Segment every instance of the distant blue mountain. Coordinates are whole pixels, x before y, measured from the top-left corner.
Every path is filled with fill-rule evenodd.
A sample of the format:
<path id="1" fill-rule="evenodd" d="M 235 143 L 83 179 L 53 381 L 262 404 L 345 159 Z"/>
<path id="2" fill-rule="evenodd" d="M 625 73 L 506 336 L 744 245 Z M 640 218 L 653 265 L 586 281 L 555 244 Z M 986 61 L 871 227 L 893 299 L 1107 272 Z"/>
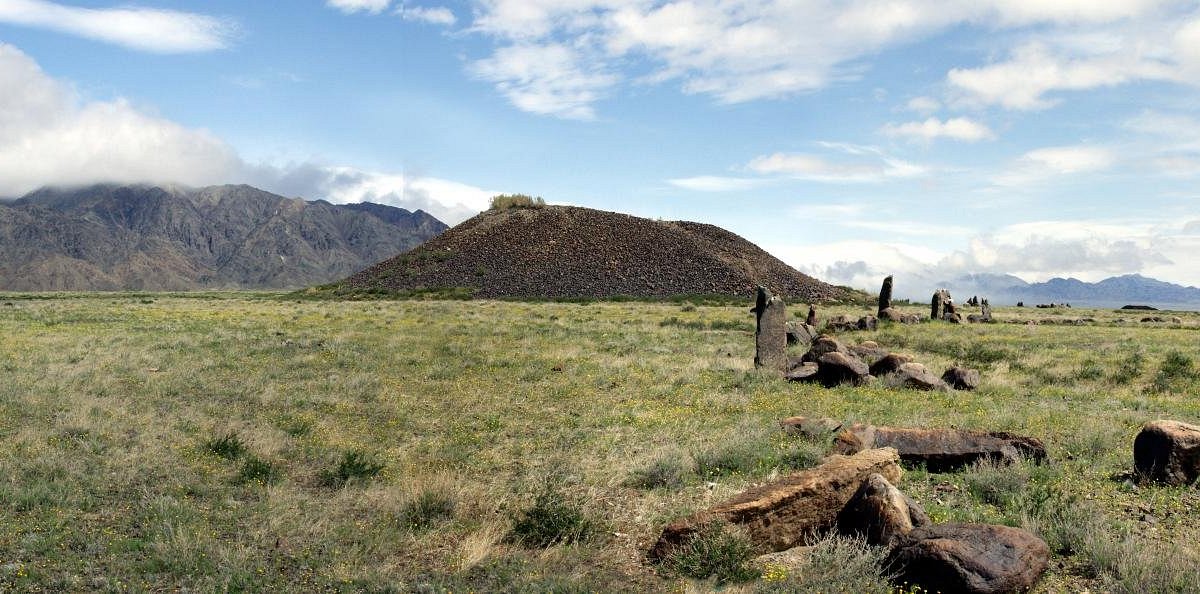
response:
<path id="1" fill-rule="evenodd" d="M 1055 278 L 1039 283 L 1028 283 L 1013 275 L 987 274 L 970 274 L 939 283 L 952 291 L 956 301 L 962 302 L 972 296 L 986 297 L 995 305 L 1023 302 L 1027 305 L 1042 303 L 1064 303 L 1100 307 L 1118 307 L 1125 304 L 1143 304 L 1167 308 L 1200 309 L 1200 288 L 1184 286 L 1134 274 L 1112 277 L 1092 284 L 1073 278 Z"/>

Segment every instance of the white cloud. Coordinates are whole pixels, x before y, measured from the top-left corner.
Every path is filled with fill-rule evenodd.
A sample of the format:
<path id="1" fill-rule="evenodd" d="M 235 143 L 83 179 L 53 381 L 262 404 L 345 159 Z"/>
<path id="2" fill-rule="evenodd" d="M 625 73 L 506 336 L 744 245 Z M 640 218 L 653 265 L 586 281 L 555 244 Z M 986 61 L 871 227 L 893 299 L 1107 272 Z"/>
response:
<path id="1" fill-rule="evenodd" d="M 756 157 L 745 166 L 748 170 L 764 175 L 786 176 L 804 180 L 835 183 L 840 182 L 880 182 L 887 179 L 919 177 L 928 173 L 925 167 L 889 156 L 874 147 L 836 143 L 817 143 L 822 147 L 836 150 L 844 154 L 833 157 L 796 153 L 777 153 Z"/>
<path id="2" fill-rule="evenodd" d="M 1029 151 L 1022 156 L 1007 170 L 994 177 L 992 181 L 999 186 L 1021 186 L 1037 183 L 1062 176 L 1102 171 L 1111 168 L 1116 162 L 1116 157 L 1112 150 L 1106 147 L 1083 145 L 1070 146 L 1046 147 Z"/>
<path id="3" fill-rule="evenodd" d="M 370 172 L 348 167 L 309 162 L 277 166 L 246 163 L 229 144 L 203 130 L 192 129 L 135 108 L 125 100 L 83 101 L 68 85 L 51 78 L 30 58 L 15 47 L 0 43 L 0 87 L 8 91 L 0 94 L 0 196 L 15 197 L 46 185 L 70 186 L 97 183 L 144 183 L 198 186 L 228 183 L 249 183 L 284 195 L 343 202 L 377 201 L 414 210 L 419 208 L 452 225 L 486 208 L 492 193 L 469 185 L 433 177 Z"/>
<path id="4" fill-rule="evenodd" d="M 719 192 L 742 191 L 760 187 L 769 181 L 758 178 L 748 178 L 713 176 L 698 176 L 696 177 L 671 179 L 667 182 L 674 186 L 694 191 L 709 192 Z"/>
<path id="5" fill-rule="evenodd" d="M 495 83 L 497 87 L 515 106 L 524 111 L 569 119 L 590 120 L 596 115 L 592 106 L 616 81 L 616 77 L 601 71 L 592 71 L 576 50 L 564 45 L 550 44 L 546 45 L 514 45 L 499 49 L 491 57 L 474 63 L 472 70 L 477 77 Z"/>
<path id="6" fill-rule="evenodd" d="M 433 25 L 451 26 L 458 22 L 453 12 L 447 8 L 443 7 L 415 7 L 401 6 L 394 12 L 404 20 L 420 22 Z"/>
<path id="7" fill-rule="evenodd" d="M 929 114 L 938 111 L 941 107 L 940 101 L 927 96 L 919 96 L 911 99 L 905 104 L 906 109 L 923 114 Z"/>
<path id="8" fill-rule="evenodd" d="M 678 82 L 683 92 L 709 95 L 722 104 L 788 96 L 817 90 L 839 81 L 857 78 L 864 69 L 863 61 L 889 47 L 910 43 L 963 24 L 992 29 L 1087 30 L 1164 17 L 1173 0 L 1113 0 L 1108 2 L 1015 0 L 958 1 L 954 0 L 848 0 L 841 2 L 804 0 L 475 0 L 475 18 L 470 30 L 492 37 L 500 55 L 514 46 L 568 46 L 575 53 L 574 72 L 617 72 L 620 67 L 631 67 L 633 80 L 646 83 Z M 1048 57 L 1034 64 L 1031 57 L 1015 66 L 1039 66 L 1032 90 L 1018 89 L 1018 68 L 999 64 L 975 70 L 961 69 L 953 76 L 958 87 L 988 100 L 1027 108 L 1048 105 L 1042 94 L 1057 89 L 1087 88 L 1159 75 L 1152 54 L 1119 55 L 1076 61 Z M 578 97 L 572 109 L 585 109 L 598 98 Z M 913 109 L 928 113 L 936 107 L 918 100 Z M 1180 46 L 1200 48 L 1188 35 Z M 605 88 L 618 85 L 622 79 L 606 80 Z M 551 62 L 547 68 L 551 74 L 562 69 Z M 500 90 L 515 100 L 507 87 Z"/>
<path id="9" fill-rule="evenodd" d="M 373 14 L 378 14 L 387 8 L 390 4 L 392 0 L 327 0 L 326 5 L 348 14 L 359 12 L 365 12 Z"/>
<path id="10" fill-rule="evenodd" d="M 952 118 L 945 121 L 932 117 L 920 122 L 909 122 L 901 124 L 886 124 L 881 131 L 886 135 L 896 137 L 906 137 L 927 142 L 940 138 L 945 138 L 969 142 L 994 139 L 995 135 L 991 129 L 983 124 L 965 117 Z"/>
<path id="11" fill-rule="evenodd" d="M 44 0 L 0 0 L 0 22 L 47 29 L 118 45 L 137 50 L 160 53 L 179 53 L 218 50 L 228 47 L 237 27 L 229 20 L 193 13 L 170 10 L 130 7 L 96 9 L 68 6 Z"/>

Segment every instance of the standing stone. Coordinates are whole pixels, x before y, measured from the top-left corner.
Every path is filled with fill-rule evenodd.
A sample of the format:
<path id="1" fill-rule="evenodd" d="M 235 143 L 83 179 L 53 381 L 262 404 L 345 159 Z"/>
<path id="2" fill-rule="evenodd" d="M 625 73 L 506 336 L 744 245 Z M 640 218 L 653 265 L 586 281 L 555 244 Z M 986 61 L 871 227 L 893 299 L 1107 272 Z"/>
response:
<path id="1" fill-rule="evenodd" d="M 805 324 L 813 327 L 817 326 L 817 316 L 815 308 L 811 303 L 810 305 Z"/>
<path id="2" fill-rule="evenodd" d="M 786 352 L 787 341 L 785 305 L 779 297 L 773 296 L 765 287 L 759 286 L 754 311 L 756 315 L 756 349 L 755 364 L 756 368 L 765 368 L 784 373 L 788 364 Z"/>
<path id="3" fill-rule="evenodd" d="M 889 275 L 884 279 L 878 299 L 878 308 L 877 313 L 879 317 L 884 317 L 883 312 L 892 307 L 893 276 Z"/>
<path id="4" fill-rule="evenodd" d="M 931 302 L 931 307 L 930 320 L 937 320 L 941 318 L 941 307 L 942 303 L 941 298 L 941 291 L 939 290 L 933 294 Z"/>

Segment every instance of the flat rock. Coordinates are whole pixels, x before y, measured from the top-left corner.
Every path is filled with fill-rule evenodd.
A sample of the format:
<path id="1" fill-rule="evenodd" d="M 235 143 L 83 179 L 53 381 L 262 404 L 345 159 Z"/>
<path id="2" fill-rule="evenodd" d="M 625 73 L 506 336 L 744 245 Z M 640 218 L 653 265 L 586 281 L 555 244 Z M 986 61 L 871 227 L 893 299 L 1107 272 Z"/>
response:
<path id="1" fill-rule="evenodd" d="M 802 358 L 803 361 L 810 362 L 817 362 L 822 355 L 832 352 L 849 353 L 844 345 L 834 337 L 827 335 L 820 335 L 812 343 L 809 349 Z"/>
<path id="2" fill-rule="evenodd" d="M 960 367 L 951 367 L 945 371 L 940 379 L 952 388 L 958 390 L 973 390 L 978 387 L 980 380 L 980 375 L 978 371 Z"/>
<path id="3" fill-rule="evenodd" d="M 1192 484 L 1200 474 L 1200 426 L 1169 420 L 1157 420 L 1146 423 L 1136 437 L 1133 444 L 1135 469 L 1142 478 L 1172 485 Z"/>
<path id="4" fill-rule="evenodd" d="M 826 437 L 831 438 L 843 427 L 843 423 L 832 418 L 816 417 L 793 416 L 780 421 L 780 427 L 784 432 L 795 435 L 801 435 L 811 438 L 821 438 Z"/>
<path id="5" fill-rule="evenodd" d="M 844 535 L 864 538 L 869 544 L 888 546 L 901 536 L 907 534 L 915 527 L 930 525 L 931 521 L 921 506 L 889 482 L 882 475 L 872 474 L 862 484 L 855 494 L 839 514 L 837 522 L 837 530 Z"/>
<path id="6" fill-rule="evenodd" d="M 765 485 L 748 490 L 726 502 L 668 525 L 648 554 L 653 561 L 665 558 L 702 527 L 714 521 L 723 521 L 742 529 L 759 553 L 782 551 L 805 544 L 815 535 L 835 528 L 838 515 L 865 480 L 872 474 L 879 474 L 892 482 L 898 482 L 901 475 L 898 453 L 892 448 L 865 450 L 852 456 L 832 455 L 821 466 L 791 474 Z"/>
<path id="7" fill-rule="evenodd" d="M 896 371 L 904 364 L 912 361 L 912 356 L 890 353 L 870 365 L 869 370 L 870 375 L 880 377 L 887 375 Z"/>
<path id="8" fill-rule="evenodd" d="M 834 450 L 843 455 L 881 447 L 895 448 L 904 462 L 925 465 L 930 472 L 945 472 L 957 470 L 985 459 L 1001 463 L 1010 463 L 1022 458 L 1041 461 L 1047 457 L 1044 445 L 1037 439 L 1006 432 L 989 432 L 953 429 L 915 429 L 855 424 L 843 429 L 835 439 Z"/>
<path id="9" fill-rule="evenodd" d="M 876 343 L 872 341 L 866 341 L 862 343 L 848 347 L 847 350 L 856 357 L 866 363 L 870 366 L 887 356 L 890 352 L 885 348 L 881 347 Z"/>
<path id="10" fill-rule="evenodd" d="M 788 321 L 786 325 L 786 332 L 787 346 L 796 345 L 802 348 L 808 348 L 818 335 L 818 332 L 815 326 L 794 321 Z"/>
<path id="11" fill-rule="evenodd" d="M 811 362 L 802 362 L 790 368 L 788 372 L 784 376 L 787 381 L 800 382 L 816 381 L 819 369 L 818 364 Z"/>
<path id="12" fill-rule="evenodd" d="M 861 361 L 844 353 L 836 352 L 831 352 L 820 356 L 817 361 L 819 366 L 817 378 L 825 387 L 832 387 L 843 384 L 860 385 L 865 382 L 869 374 L 869 367 Z"/>
<path id="13" fill-rule="evenodd" d="M 1010 527 L 976 524 L 949 523 L 915 528 L 899 538 L 884 565 L 896 573 L 895 582 L 899 584 L 917 585 L 929 592 L 976 594 L 1003 594 L 1029 591 L 1049 566 L 1049 548 L 1043 540 L 1026 531 Z"/>
<path id="14" fill-rule="evenodd" d="M 927 391 L 949 389 L 943 380 L 931 373 L 923 364 L 912 362 L 902 363 L 894 372 L 889 375 L 889 379 L 897 385 L 908 388 Z"/>

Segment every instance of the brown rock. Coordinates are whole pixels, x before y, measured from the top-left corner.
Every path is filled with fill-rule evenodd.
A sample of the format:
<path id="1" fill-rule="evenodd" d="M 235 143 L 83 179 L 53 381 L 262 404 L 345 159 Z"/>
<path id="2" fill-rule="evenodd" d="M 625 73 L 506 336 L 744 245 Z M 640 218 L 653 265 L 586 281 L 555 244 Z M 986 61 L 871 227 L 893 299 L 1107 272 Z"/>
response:
<path id="1" fill-rule="evenodd" d="M 878 344 L 872 341 L 867 341 L 847 348 L 848 352 L 856 357 L 869 365 L 869 366 L 881 360 L 889 354 L 888 350 L 879 346 Z"/>
<path id="2" fill-rule="evenodd" d="M 849 353 L 844 345 L 834 337 L 827 335 L 821 335 L 813 342 L 808 351 L 802 358 L 804 361 L 815 362 L 819 360 L 820 356 L 830 352 Z"/>
<path id="3" fill-rule="evenodd" d="M 1200 474 L 1200 426 L 1169 420 L 1157 420 L 1146 423 L 1136 437 L 1133 444 L 1135 469 L 1142 478 L 1172 485 L 1192 484 Z"/>
<path id="4" fill-rule="evenodd" d="M 802 362 L 797 365 L 792 367 L 784 376 L 787 381 L 798 382 L 816 381 L 819 369 L 818 363 L 809 362 Z"/>
<path id="5" fill-rule="evenodd" d="M 900 318 L 900 323 L 905 324 L 920 324 L 923 320 L 920 314 L 903 314 Z"/>
<path id="6" fill-rule="evenodd" d="M 787 363 L 786 346 L 787 342 L 785 325 L 786 315 L 784 303 L 780 298 L 773 296 L 765 287 L 759 286 L 756 299 L 756 304 L 752 311 L 756 312 L 756 349 L 755 364 L 756 368 L 765 368 L 778 371 L 781 375 L 786 369 Z"/>
<path id="7" fill-rule="evenodd" d="M 923 464 L 932 472 L 944 472 L 956 470 L 985 459 L 1001 463 L 1010 463 L 1022 458 L 1041 461 L 1046 458 L 1045 447 L 1039 440 L 1006 432 L 988 432 L 952 429 L 917 429 L 884 427 L 856 424 L 845 428 L 835 439 L 834 450 L 842 454 L 850 454 L 872 448 L 885 447 L 895 448 L 904 462 Z"/>
<path id="8" fill-rule="evenodd" d="M 951 367 L 944 372 L 941 379 L 948 385 L 954 389 L 959 390 L 973 390 L 978 387 L 980 380 L 980 375 L 978 371 L 970 369 L 958 367 Z"/>
<path id="9" fill-rule="evenodd" d="M 665 558 L 699 529 L 713 521 L 723 521 L 740 528 L 748 535 L 756 550 L 760 552 L 782 551 L 807 543 L 814 535 L 827 531 L 836 525 L 838 515 L 866 478 L 875 472 L 892 482 L 898 482 L 901 474 L 896 450 L 886 448 L 869 450 L 850 456 L 831 455 L 821 466 L 795 473 L 763 486 L 751 489 L 722 504 L 669 524 L 649 553 L 649 558 L 657 560 Z"/>
<path id="10" fill-rule="evenodd" d="M 864 316 L 859 319 L 856 324 L 857 329 L 862 330 L 868 330 L 872 331 L 877 330 L 878 324 L 878 320 L 875 316 L 867 315 L 869 316 Z"/>
<path id="11" fill-rule="evenodd" d="M 802 324 L 792 321 L 786 323 L 787 346 L 796 345 L 802 348 L 808 348 L 819 333 L 815 327 L 807 324 Z"/>
<path id="12" fill-rule="evenodd" d="M 828 320 L 825 327 L 827 331 L 836 332 L 841 332 L 850 331 L 858 329 L 857 321 L 848 316 L 843 314 L 835 317 Z"/>
<path id="13" fill-rule="evenodd" d="M 894 385 L 925 391 L 944 389 L 949 388 L 942 380 L 930 372 L 922 363 L 907 362 L 900 365 L 888 378 Z"/>
<path id="14" fill-rule="evenodd" d="M 893 307 L 889 307 L 878 312 L 878 318 L 881 320 L 896 322 L 903 322 L 905 316 L 898 310 Z"/>
<path id="15" fill-rule="evenodd" d="M 1016 528 L 978 524 L 950 523 L 916 528 L 899 538 L 885 564 L 896 573 L 896 583 L 920 586 L 924 591 L 949 593 L 982 594 L 1003 594 L 1029 591 L 1048 567 L 1049 549 L 1045 542 L 1031 533 Z"/>
<path id="16" fill-rule="evenodd" d="M 814 306 L 810 304 L 808 313 L 806 319 L 805 324 L 809 326 L 817 326 L 817 314 Z"/>
<path id="17" fill-rule="evenodd" d="M 863 483 L 838 516 L 838 531 L 844 535 L 862 537 L 870 544 L 888 546 L 897 538 L 908 533 L 915 527 L 929 525 L 931 521 L 919 504 L 914 501 L 878 474 L 872 474 Z"/>
<path id="18" fill-rule="evenodd" d="M 832 387 L 842 384 L 860 385 L 866 381 L 869 374 L 869 367 L 857 359 L 840 352 L 829 352 L 819 357 L 817 361 L 819 367 L 817 375 L 818 380 L 826 387 Z"/>
<path id="19" fill-rule="evenodd" d="M 843 427 L 842 422 L 829 418 L 819 418 L 799 416 L 793 416 L 780 421 L 781 430 L 791 434 L 801 435 L 811 438 L 818 438 L 831 437 Z"/>
<path id="20" fill-rule="evenodd" d="M 871 376 L 881 377 L 897 371 L 903 364 L 911 362 L 912 358 L 906 355 L 892 353 L 883 357 L 869 366 L 869 372 Z"/>

